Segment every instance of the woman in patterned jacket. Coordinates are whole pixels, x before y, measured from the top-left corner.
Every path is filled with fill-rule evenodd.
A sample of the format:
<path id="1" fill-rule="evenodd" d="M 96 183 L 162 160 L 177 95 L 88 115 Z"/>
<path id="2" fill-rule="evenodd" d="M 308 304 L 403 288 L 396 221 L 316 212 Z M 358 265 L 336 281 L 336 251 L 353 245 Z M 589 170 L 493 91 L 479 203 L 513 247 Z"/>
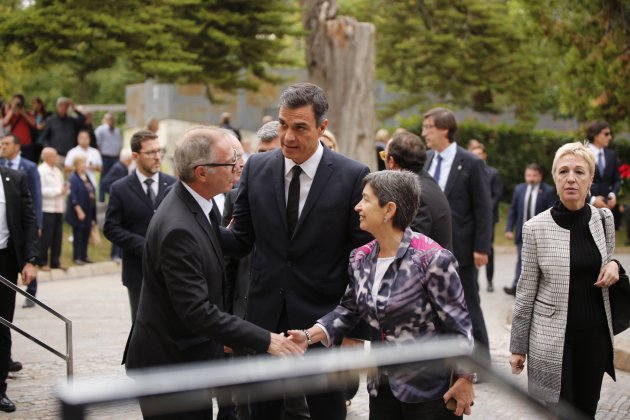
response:
<path id="1" fill-rule="evenodd" d="M 528 385 L 531 396 L 549 403 L 556 403 L 561 399 L 571 404 L 584 414 L 592 418 L 596 413 L 604 372 L 608 372 L 614 380 L 612 340 L 613 336 L 608 287 L 619 280 L 619 264 L 610 258 L 614 250 L 614 224 L 611 212 L 607 208 L 600 211 L 585 202 L 596 170 L 594 157 L 582 143 L 568 143 L 558 149 L 553 162 L 552 173 L 560 200 L 550 209 L 529 220 L 523 226 L 522 273 L 517 286 L 510 345 L 510 365 L 514 374 L 521 373 L 528 355 Z M 604 231 L 602 216 L 606 227 Z"/>
<path id="2" fill-rule="evenodd" d="M 373 328 L 375 339 L 391 345 L 397 345 L 429 339 L 446 334 L 463 335 L 472 344 L 471 321 L 467 310 L 454 256 L 447 250 L 423 234 L 413 232 L 409 227 L 419 207 L 420 185 L 416 175 L 406 171 L 383 171 L 370 174 L 364 179 L 362 199 L 355 207 L 360 219 L 360 228 L 372 234 L 375 240 L 353 251 L 350 256 L 348 288 L 338 307 L 307 330 L 289 330 L 295 341 L 305 346 L 321 341 L 327 346 L 338 343 L 360 320 L 364 320 Z M 473 385 L 474 375 L 463 371 L 449 389 L 450 371 L 447 367 L 433 368 L 424 367 L 380 369 L 377 375 L 369 379 L 368 388 L 370 396 L 370 419 L 434 418 L 438 419 L 457 418 L 464 414 L 470 414 L 474 396 Z M 445 402 L 453 397 L 458 403 L 454 412 L 447 409 Z"/>

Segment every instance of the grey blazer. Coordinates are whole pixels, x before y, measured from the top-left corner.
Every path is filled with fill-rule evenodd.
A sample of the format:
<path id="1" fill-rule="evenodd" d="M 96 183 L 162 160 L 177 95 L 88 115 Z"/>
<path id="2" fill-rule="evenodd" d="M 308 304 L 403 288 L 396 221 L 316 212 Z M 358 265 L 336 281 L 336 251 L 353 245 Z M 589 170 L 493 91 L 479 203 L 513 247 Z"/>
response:
<path id="1" fill-rule="evenodd" d="M 535 398 L 549 402 L 558 402 L 560 394 L 564 343 L 566 330 L 570 274 L 570 232 L 555 223 L 549 209 L 526 222 L 523 228 L 522 271 L 516 292 L 516 300 L 513 312 L 510 349 L 512 353 L 527 354 L 528 384 L 529 392 Z M 602 266 L 608 263 L 614 250 L 615 238 L 613 216 L 609 209 L 604 209 L 606 229 L 606 238 L 603 229 L 600 214 L 596 208 L 591 205 L 590 231 L 601 254 Z M 611 341 L 614 339 L 608 289 L 601 288 Z M 611 375 L 614 380 L 614 369 Z"/>

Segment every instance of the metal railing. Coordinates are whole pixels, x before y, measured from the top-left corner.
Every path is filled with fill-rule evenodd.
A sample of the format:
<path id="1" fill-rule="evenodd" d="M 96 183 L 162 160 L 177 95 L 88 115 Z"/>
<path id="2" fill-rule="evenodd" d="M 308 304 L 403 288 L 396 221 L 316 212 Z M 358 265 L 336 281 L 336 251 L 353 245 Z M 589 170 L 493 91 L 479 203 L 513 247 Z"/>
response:
<path id="1" fill-rule="evenodd" d="M 67 376 L 68 380 L 72 377 L 73 373 L 72 321 L 71 321 L 47 305 L 28 293 L 24 291 L 19 287 L 4 277 L 0 275 L 0 283 L 9 288 L 17 292 L 33 302 L 38 306 L 60 319 L 65 323 L 66 339 L 66 354 L 64 354 L 42 341 L 0 316 L 0 323 L 9 328 L 15 331 L 42 347 L 64 360 L 66 363 Z"/>
<path id="2" fill-rule="evenodd" d="M 278 399 L 282 396 L 342 389 L 351 375 L 376 369 L 420 363 L 438 368 L 467 365 L 489 381 L 496 382 L 532 407 L 536 413 L 546 417 L 555 415 L 565 418 L 579 419 L 584 418 L 570 406 L 562 403 L 556 406 L 548 407 L 533 398 L 517 383 L 506 375 L 494 371 L 485 361 L 474 354 L 467 340 L 460 338 L 447 338 L 394 347 L 374 343 L 369 350 L 353 347 L 310 350 L 302 357 L 275 358 L 266 356 L 237 358 L 227 362 L 212 362 L 155 368 L 133 372 L 131 378 L 107 379 L 103 378 L 79 379 L 57 386 L 56 393 L 61 405 L 61 418 L 69 420 L 84 420 L 87 407 L 140 399 L 143 403 L 143 415 L 154 415 L 199 410 L 211 406 L 213 397 L 235 396 L 241 401 Z"/>

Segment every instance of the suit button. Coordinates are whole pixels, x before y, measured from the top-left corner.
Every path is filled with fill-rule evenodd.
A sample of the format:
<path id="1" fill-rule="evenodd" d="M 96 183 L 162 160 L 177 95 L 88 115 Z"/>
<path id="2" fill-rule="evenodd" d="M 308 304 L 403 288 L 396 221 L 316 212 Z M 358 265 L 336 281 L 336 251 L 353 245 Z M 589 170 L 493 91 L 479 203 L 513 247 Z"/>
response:
<path id="1" fill-rule="evenodd" d="M 287 267 L 292 267 L 292 262 L 291 261 L 287 261 Z"/>

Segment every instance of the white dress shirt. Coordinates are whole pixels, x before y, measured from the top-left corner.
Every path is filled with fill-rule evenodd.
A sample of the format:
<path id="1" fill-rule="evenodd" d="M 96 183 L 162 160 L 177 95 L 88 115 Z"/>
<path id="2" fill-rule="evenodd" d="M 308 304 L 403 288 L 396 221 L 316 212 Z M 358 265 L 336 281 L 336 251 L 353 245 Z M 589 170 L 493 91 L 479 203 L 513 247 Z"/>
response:
<path id="1" fill-rule="evenodd" d="M 150 177 L 153 181 L 152 185 L 151 183 L 151 188 L 153 192 L 153 196 L 157 198 L 158 194 L 158 192 L 159 172 L 154 174 Z M 149 178 L 143 174 L 137 169 L 136 170 L 136 175 L 138 178 L 145 193 L 146 194 L 148 186 L 145 184 L 145 180 Z"/>
<path id="2" fill-rule="evenodd" d="M 198 203 L 206 217 L 211 226 L 212 224 L 209 215 L 213 208 L 212 200 L 208 200 L 200 195 L 184 182 L 182 184 L 190 193 L 197 203 Z"/>
<path id="3" fill-rule="evenodd" d="M 0 180 L 0 249 L 4 249 L 7 248 L 10 235 L 6 214 L 6 200 L 4 188 L 2 180 Z"/>
<path id="4" fill-rule="evenodd" d="M 213 199 L 221 216 L 223 216 L 223 213 L 225 204 L 225 200 L 226 196 L 225 193 L 221 193 L 213 197 Z"/>
<path id="5" fill-rule="evenodd" d="M 303 208 L 309 192 L 318 167 L 324 152 L 322 144 L 318 142 L 318 146 L 314 154 L 308 159 L 300 165 L 302 171 L 300 175 L 300 192 L 298 220 Z M 285 204 L 288 200 L 289 186 L 292 178 L 292 168 L 297 165 L 294 161 L 285 157 L 285 171 L 284 175 L 285 181 Z"/>
<path id="6" fill-rule="evenodd" d="M 42 163 L 38 168 L 38 170 L 41 182 L 42 202 L 42 211 L 45 213 L 64 213 L 65 209 L 64 181 L 64 177 L 61 171 L 58 167 L 50 165 L 46 163 Z"/>
<path id="7" fill-rule="evenodd" d="M 436 150 L 429 168 L 428 173 L 433 177 L 434 177 L 438 161 L 437 157 L 441 155 L 442 159 L 440 174 L 440 179 L 436 180 L 442 191 L 444 191 L 446 186 L 447 182 L 454 160 L 457 150 L 457 142 L 453 142 L 439 154 Z"/>
<path id="8" fill-rule="evenodd" d="M 527 222 L 527 199 L 531 190 L 531 194 L 532 193 L 530 205 L 530 213 L 533 218 L 536 214 L 536 202 L 538 193 L 540 188 L 540 184 L 533 184 L 535 185 L 528 184 L 525 195 L 524 205 L 523 222 Z"/>

